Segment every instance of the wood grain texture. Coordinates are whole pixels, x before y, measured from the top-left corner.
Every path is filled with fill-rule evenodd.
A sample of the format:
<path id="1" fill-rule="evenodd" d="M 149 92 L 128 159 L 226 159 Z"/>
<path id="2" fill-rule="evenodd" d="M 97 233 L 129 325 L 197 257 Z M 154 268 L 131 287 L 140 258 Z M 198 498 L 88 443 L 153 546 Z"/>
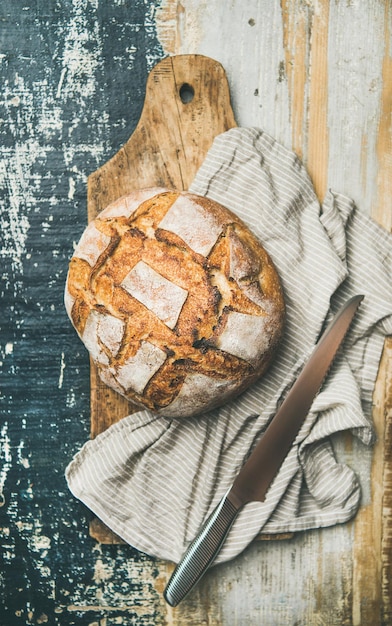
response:
<path id="1" fill-rule="evenodd" d="M 231 107 L 229 89 L 224 69 L 218 62 L 200 55 L 167 57 L 158 63 L 151 72 L 147 82 L 144 106 L 137 127 L 127 142 L 111 160 L 88 177 L 88 212 L 90 220 L 112 201 L 133 190 L 151 186 L 167 186 L 174 189 L 184 190 L 188 188 L 202 162 L 216 135 L 236 125 Z M 194 91 L 194 97 L 188 102 L 183 102 L 180 89 L 188 84 Z"/>
<path id="2" fill-rule="evenodd" d="M 223 67 L 218 63 L 199 54 L 165 58 L 155 66 L 148 77 L 144 105 L 140 119 L 134 132 L 122 148 L 111 159 L 88 177 L 88 219 L 92 219 L 111 202 L 135 189 L 159 186 L 182 190 L 188 189 L 216 135 L 236 125 L 231 107 L 229 88 Z M 91 363 L 91 434 L 95 436 L 126 415 L 132 413 L 136 408 L 101 382 L 95 364 Z M 191 101 L 184 102 L 180 92 L 184 85 L 194 91 Z M 106 529 L 101 537 L 95 525 L 94 536 L 103 542 L 107 536 Z"/>
<path id="3" fill-rule="evenodd" d="M 385 343 L 374 393 L 373 419 L 376 431 L 377 440 L 374 450 L 370 478 L 371 500 L 359 513 L 355 522 L 355 533 L 353 545 L 353 594 L 352 621 L 355 626 L 368 623 L 387 624 L 392 623 L 392 442 L 392 341 L 389 337 Z M 391 38 L 392 8 L 390 3 L 385 3 L 385 47 L 382 62 L 382 86 L 380 93 L 378 134 L 376 144 L 377 161 L 379 166 L 372 210 L 373 217 L 388 230 L 392 228 L 392 66 L 390 42 Z"/>
<path id="4" fill-rule="evenodd" d="M 252 110 L 252 125 L 259 125 L 297 152 L 307 166 L 321 200 L 330 186 L 355 199 L 361 209 L 371 214 L 387 229 L 391 231 L 391 142 L 392 80 L 390 39 L 391 3 L 370 3 L 366 18 L 359 3 L 297 2 L 281 2 L 281 16 L 276 16 L 276 5 L 267 7 L 265 3 L 250 3 L 237 9 L 237 19 L 242 25 L 241 54 L 235 58 L 229 45 L 214 46 L 212 31 L 208 21 L 219 7 L 210 5 L 204 16 L 198 15 L 196 32 L 194 18 L 197 8 L 194 2 L 183 2 L 182 26 L 169 41 L 176 51 L 186 52 L 197 41 L 197 50 L 216 56 L 224 65 L 230 79 L 250 56 L 252 48 L 258 52 L 258 66 L 250 68 L 246 75 L 256 85 L 253 94 L 245 87 L 232 85 L 234 109 L 238 123 L 245 126 Z M 278 589 L 291 605 L 292 617 L 271 608 L 260 614 L 255 623 L 292 623 L 311 624 L 389 624 L 391 620 L 391 454 L 390 399 L 391 379 L 390 344 L 387 340 L 375 392 L 373 417 L 378 440 L 372 454 L 357 448 L 349 438 L 340 453 L 359 471 L 363 481 L 363 507 L 352 525 L 313 535 L 312 551 L 296 546 L 294 553 L 316 563 L 311 574 L 303 564 L 295 572 L 297 582 L 312 579 L 317 600 L 313 607 L 309 594 L 306 606 L 294 594 L 287 568 L 280 570 L 281 578 L 268 580 L 272 594 Z M 262 557 L 273 578 L 277 563 L 284 561 L 288 545 L 276 544 Z M 264 21 L 271 25 L 282 46 L 271 44 Z M 267 106 L 272 93 L 276 106 Z M 263 99 L 263 106 L 256 110 L 257 99 Z M 260 40 L 256 43 L 254 33 L 256 29 Z M 361 459 L 367 469 L 361 473 Z"/>
<path id="5" fill-rule="evenodd" d="M 374 404 L 373 417 L 377 434 L 377 440 L 374 450 L 371 472 L 371 501 L 360 510 L 355 521 L 353 545 L 353 589 L 352 624 L 357 625 L 370 623 L 381 624 L 390 624 L 392 617 L 391 593 L 392 589 L 391 565 L 392 545 L 392 524 L 391 507 L 392 485 L 392 440 L 391 435 L 392 411 L 392 342 L 390 338 L 386 340 L 374 394 Z"/>

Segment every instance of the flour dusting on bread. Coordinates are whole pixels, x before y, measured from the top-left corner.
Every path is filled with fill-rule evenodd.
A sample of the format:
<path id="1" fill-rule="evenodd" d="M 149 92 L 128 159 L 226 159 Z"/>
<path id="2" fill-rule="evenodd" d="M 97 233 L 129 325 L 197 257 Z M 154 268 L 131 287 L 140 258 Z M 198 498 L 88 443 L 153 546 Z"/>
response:
<path id="1" fill-rule="evenodd" d="M 173 417 L 186 417 L 210 410 L 236 396 L 261 376 L 272 361 L 283 330 L 285 309 L 281 284 L 275 268 L 266 250 L 240 219 L 218 203 L 197 195 L 160 188 L 136 190 L 109 205 L 86 228 L 71 259 L 65 291 L 65 305 L 70 318 L 96 365 L 103 381 L 131 401 L 158 413 Z"/>

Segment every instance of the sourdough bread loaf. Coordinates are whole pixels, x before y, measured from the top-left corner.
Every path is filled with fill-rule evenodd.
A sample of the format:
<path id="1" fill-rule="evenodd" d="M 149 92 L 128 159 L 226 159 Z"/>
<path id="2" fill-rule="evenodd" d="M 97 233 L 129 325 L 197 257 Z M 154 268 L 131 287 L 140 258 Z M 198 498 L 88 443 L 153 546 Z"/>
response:
<path id="1" fill-rule="evenodd" d="M 238 217 L 219 204 L 201 196 L 159 188 L 135 191 L 111 204 L 86 228 L 70 262 L 65 291 L 65 306 L 72 323 L 97 366 L 101 380 L 137 405 L 171 417 L 187 417 L 217 407 L 240 393 L 263 374 L 272 360 L 283 329 L 285 309 L 281 285 L 275 268 L 265 249 Z"/>

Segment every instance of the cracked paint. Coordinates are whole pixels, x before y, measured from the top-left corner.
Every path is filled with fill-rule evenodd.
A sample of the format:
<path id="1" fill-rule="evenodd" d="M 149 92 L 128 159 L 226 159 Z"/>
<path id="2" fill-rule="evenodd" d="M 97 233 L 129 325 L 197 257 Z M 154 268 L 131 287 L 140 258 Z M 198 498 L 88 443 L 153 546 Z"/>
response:
<path id="1" fill-rule="evenodd" d="M 95 544 L 88 536 L 88 513 L 74 501 L 66 486 L 63 470 L 89 435 L 89 368 L 87 355 L 77 347 L 64 310 L 63 297 L 65 278 L 74 240 L 78 240 L 86 222 L 86 184 L 88 175 L 120 148 L 135 127 L 142 106 L 147 72 L 163 54 L 155 33 L 155 2 L 115 2 L 109 6 L 100 0 L 67 0 L 61 3 L 27 3 L 22 7 L 9 0 L 2 2 L 0 28 L 0 207 L 1 235 L 0 239 L 2 316 L 0 346 L 2 416 L 0 428 L 0 624 L 60 624 L 66 626 L 76 623 L 103 623 L 109 614 L 124 624 L 135 624 L 137 609 L 128 617 L 128 607 L 134 607 L 132 580 L 126 586 L 129 597 L 125 597 L 119 571 L 135 555 L 131 547 L 118 557 L 111 550 L 104 558 L 95 552 Z M 151 623 L 157 610 L 153 602 L 138 624 Z M 137 557 L 139 578 L 144 566 L 144 557 Z"/>

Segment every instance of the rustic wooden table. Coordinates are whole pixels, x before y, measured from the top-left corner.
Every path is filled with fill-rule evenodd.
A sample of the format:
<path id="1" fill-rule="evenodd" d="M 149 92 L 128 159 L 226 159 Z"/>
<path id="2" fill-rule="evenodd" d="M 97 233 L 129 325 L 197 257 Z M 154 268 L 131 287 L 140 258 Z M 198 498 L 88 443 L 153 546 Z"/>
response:
<path id="1" fill-rule="evenodd" d="M 66 317 L 62 301 L 65 277 L 73 246 L 85 227 L 87 212 L 87 177 L 114 155 L 133 133 L 142 111 L 147 74 L 166 55 L 203 54 L 219 61 L 227 72 L 235 118 L 240 126 L 259 126 L 299 154 L 307 166 L 321 200 L 329 186 L 352 197 L 362 209 L 390 231 L 392 226 L 392 75 L 391 42 L 392 6 L 389 0 L 358 2 L 315 0 L 208 0 L 135 0 L 131 1 L 75 0 L 48 2 L 2 0 L 0 11 L 0 186 L 2 301 L 0 352 L 1 391 L 0 446 L 0 625 L 28 624 L 88 625 L 269 626 L 386 626 L 392 623 L 392 341 L 387 339 L 374 395 L 373 417 L 378 439 L 371 451 L 348 436 L 335 442 L 337 454 L 358 471 L 364 497 L 358 514 L 352 523 L 272 541 L 255 541 L 238 559 L 210 571 L 191 597 L 174 610 L 165 605 L 161 594 L 172 566 L 146 556 L 125 545 L 99 543 L 89 535 L 90 514 L 67 490 L 63 472 L 68 462 L 90 435 L 90 389 L 88 357 Z"/>

